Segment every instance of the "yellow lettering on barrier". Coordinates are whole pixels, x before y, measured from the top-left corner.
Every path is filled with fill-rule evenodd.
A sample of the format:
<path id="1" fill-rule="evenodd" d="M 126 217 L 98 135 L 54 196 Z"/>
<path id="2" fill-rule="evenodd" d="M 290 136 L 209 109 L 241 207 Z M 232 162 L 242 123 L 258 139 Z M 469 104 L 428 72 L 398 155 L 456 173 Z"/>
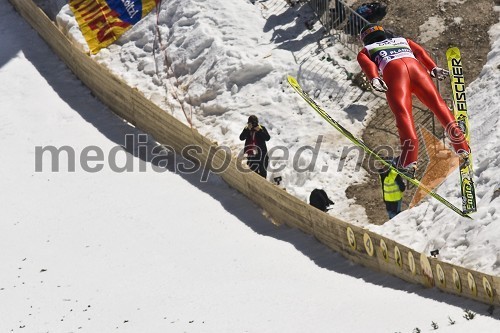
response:
<path id="1" fill-rule="evenodd" d="M 412 251 L 409 251 L 408 254 L 408 262 L 410 270 L 413 275 L 416 275 L 416 266 L 414 257 Z"/>
<path id="2" fill-rule="evenodd" d="M 347 239 L 350 246 L 353 250 L 356 250 L 356 241 L 354 233 L 351 227 L 347 227 L 346 233 L 347 235 Z"/>
<path id="3" fill-rule="evenodd" d="M 477 288 L 475 280 L 473 276 L 469 271 L 468 273 L 468 283 L 469 289 L 472 294 L 472 295 L 477 296 Z"/>
<path id="4" fill-rule="evenodd" d="M 490 302 L 491 303 L 493 303 L 494 293 L 493 295 L 493 290 L 490 283 L 486 277 L 483 277 L 483 287 L 485 291 L 486 295 L 487 295 Z"/>
<path id="5" fill-rule="evenodd" d="M 452 276 L 455 289 L 458 293 L 461 293 L 462 291 L 462 287 L 460 277 L 458 272 L 454 267 L 452 271 Z"/>
<path id="6" fill-rule="evenodd" d="M 384 240 L 382 238 L 380 241 L 380 247 L 382 255 L 382 256 L 387 263 L 388 261 L 388 251 L 387 246 Z"/>
<path id="7" fill-rule="evenodd" d="M 421 264 L 422 273 L 426 280 L 426 285 L 430 286 L 434 286 L 434 279 L 432 269 L 429 261 L 427 257 L 424 253 L 421 253 L 420 258 L 420 266 Z"/>
<path id="8" fill-rule="evenodd" d="M 373 256 L 374 254 L 374 249 L 372 241 L 370 237 L 367 233 L 366 234 L 365 232 L 363 237 L 365 249 L 367 253 L 369 256 Z"/>
<path id="9" fill-rule="evenodd" d="M 398 267 L 403 268 L 403 261 L 400 250 L 399 249 L 397 246 L 395 246 L 394 251 L 395 261 Z"/>
<path id="10" fill-rule="evenodd" d="M 444 271 L 441 266 L 440 264 L 436 264 L 436 269 L 437 279 L 439 283 L 440 287 L 445 288 L 446 286 L 446 280 Z"/>

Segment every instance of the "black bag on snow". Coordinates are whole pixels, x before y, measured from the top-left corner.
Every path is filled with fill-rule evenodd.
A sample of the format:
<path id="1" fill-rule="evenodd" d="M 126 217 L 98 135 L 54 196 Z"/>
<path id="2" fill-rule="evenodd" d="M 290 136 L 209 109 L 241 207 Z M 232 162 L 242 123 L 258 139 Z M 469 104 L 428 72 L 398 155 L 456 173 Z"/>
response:
<path id="1" fill-rule="evenodd" d="M 328 197 L 326 193 L 323 189 L 315 189 L 311 192 L 310 196 L 309 201 L 312 206 L 325 212 L 328 211 L 328 206 L 335 204 Z"/>

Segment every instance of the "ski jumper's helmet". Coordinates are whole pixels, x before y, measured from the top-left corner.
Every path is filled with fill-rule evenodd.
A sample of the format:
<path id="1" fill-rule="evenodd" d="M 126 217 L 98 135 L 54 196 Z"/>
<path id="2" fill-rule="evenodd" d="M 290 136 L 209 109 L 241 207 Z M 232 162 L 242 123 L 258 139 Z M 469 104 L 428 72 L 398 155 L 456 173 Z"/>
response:
<path id="1" fill-rule="evenodd" d="M 377 24 L 375 24 L 371 23 L 363 27 L 360 32 L 360 38 L 364 45 L 368 45 L 376 42 L 385 40 L 387 37 L 386 33 L 383 27 Z"/>

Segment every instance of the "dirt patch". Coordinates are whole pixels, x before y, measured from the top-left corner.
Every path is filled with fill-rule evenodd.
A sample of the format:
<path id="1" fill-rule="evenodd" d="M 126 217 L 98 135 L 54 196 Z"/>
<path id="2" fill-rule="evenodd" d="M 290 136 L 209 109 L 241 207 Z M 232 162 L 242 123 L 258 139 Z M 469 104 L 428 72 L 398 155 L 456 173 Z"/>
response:
<path id="1" fill-rule="evenodd" d="M 388 7 L 387 14 L 380 23 L 397 34 L 414 40 L 422 45 L 430 52 L 436 55 L 438 66 L 446 68 L 445 52 L 449 46 L 456 46 L 460 48 L 462 56 L 465 79 L 468 84 L 477 78 L 486 62 L 487 55 L 490 50 L 489 28 L 498 22 L 498 14 L 494 12 L 494 6 L 499 4 L 500 0 L 469 0 L 460 5 L 454 1 L 423 0 L 419 1 L 407 0 L 385 0 Z M 366 183 L 353 185 L 346 190 L 347 198 L 355 198 L 357 204 L 365 207 L 370 223 L 383 224 L 388 219 L 382 199 L 380 182 L 377 174 L 373 173 Z M 377 110 L 375 115 L 368 125 L 363 135 L 363 140 L 371 147 L 376 147 L 382 144 L 398 147 L 399 141 L 395 124 L 391 110 L 385 105 Z M 414 98 L 414 114 L 417 124 L 433 130 L 438 134 L 442 133 L 439 123 L 433 120 L 433 115 Z M 430 17 L 435 17 L 443 22 L 447 29 L 434 38 L 423 42 L 419 39 L 420 27 L 424 28 Z M 450 97 L 449 79 L 440 83 L 440 89 L 445 99 Z M 406 209 L 415 189 L 410 189 L 405 195 L 402 209 Z M 425 156 L 419 155 L 420 170 L 425 168 Z M 359 1 L 352 7 L 355 8 L 366 1 Z"/>

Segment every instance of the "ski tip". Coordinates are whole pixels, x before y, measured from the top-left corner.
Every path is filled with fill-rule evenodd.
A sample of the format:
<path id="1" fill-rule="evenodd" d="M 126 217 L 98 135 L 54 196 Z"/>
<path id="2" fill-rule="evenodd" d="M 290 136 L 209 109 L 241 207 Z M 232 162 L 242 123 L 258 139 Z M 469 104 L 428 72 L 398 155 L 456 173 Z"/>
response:
<path id="1" fill-rule="evenodd" d="M 458 56 L 456 55 L 460 56 L 460 51 L 458 47 L 452 47 L 448 48 L 446 53 L 448 57 L 449 56 Z"/>
<path id="2" fill-rule="evenodd" d="M 473 220 L 473 218 L 468 214 L 474 213 L 478 210 L 476 209 L 470 209 L 468 210 L 464 210 L 462 211 L 462 215 L 467 218 Z"/>
<path id="3" fill-rule="evenodd" d="M 287 79 L 289 83 L 296 85 L 298 84 L 297 80 L 292 76 L 291 75 L 287 75 Z"/>
<path id="4" fill-rule="evenodd" d="M 472 220 L 474 219 L 469 215 L 466 213 L 462 213 L 461 215 L 466 218 Z"/>

